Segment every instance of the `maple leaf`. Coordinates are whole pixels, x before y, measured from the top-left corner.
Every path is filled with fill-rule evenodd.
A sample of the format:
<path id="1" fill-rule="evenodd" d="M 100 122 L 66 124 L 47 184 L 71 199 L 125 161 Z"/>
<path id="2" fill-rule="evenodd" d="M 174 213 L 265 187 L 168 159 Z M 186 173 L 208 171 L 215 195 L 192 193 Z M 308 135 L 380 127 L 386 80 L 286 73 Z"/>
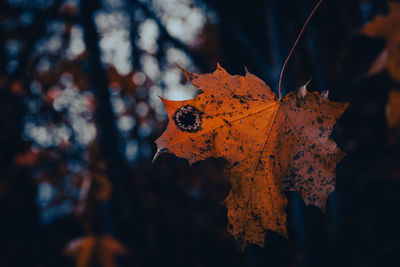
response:
<path id="1" fill-rule="evenodd" d="M 127 252 L 124 246 L 110 236 L 105 235 L 100 237 L 92 236 L 87 236 L 80 238 L 72 240 L 67 246 L 65 253 L 70 256 L 73 257 L 76 263 L 76 267 L 87 267 L 93 264 L 98 264 L 98 266 L 107 267 L 116 267 L 115 260 L 116 256 L 122 255 Z"/>
<path id="2" fill-rule="evenodd" d="M 217 71 L 209 74 L 195 74 L 182 69 L 186 77 L 201 92 L 195 99 L 184 101 L 172 101 L 163 99 L 169 118 L 169 123 L 165 132 L 156 141 L 158 149 L 155 159 L 160 153 L 168 151 L 193 163 L 211 157 L 221 157 L 227 160 L 225 172 L 231 184 L 231 190 L 224 202 L 227 208 L 227 215 L 229 220 L 228 229 L 239 242 L 243 250 L 249 242 L 263 246 L 266 230 L 272 230 L 286 236 L 286 216 L 285 209 L 287 201 L 282 190 L 292 190 L 300 192 L 306 204 L 314 204 L 323 209 L 328 195 L 335 189 L 335 166 L 345 155 L 329 137 L 335 122 L 345 110 L 348 104 L 328 101 L 328 93 L 308 92 L 304 86 L 297 93 L 291 92 L 281 102 L 264 82 L 247 71 L 245 76 L 231 76 L 218 64 Z"/>
<path id="3" fill-rule="evenodd" d="M 368 73 L 368 74 L 372 75 L 377 73 L 382 70 L 386 67 L 389 73 L 392 77 L 398 81 L 400 81 L 400 3 L 389 2 L 389 6 L 390 12 L 386 15 L 381 15 L 377 16 L 374 20 L 368 23 L 363 27 L 362 32 L 366 35 L 370 37 L 380 37 L 386 39 L 386 46 L 385 48 L 372 65 Z"/>

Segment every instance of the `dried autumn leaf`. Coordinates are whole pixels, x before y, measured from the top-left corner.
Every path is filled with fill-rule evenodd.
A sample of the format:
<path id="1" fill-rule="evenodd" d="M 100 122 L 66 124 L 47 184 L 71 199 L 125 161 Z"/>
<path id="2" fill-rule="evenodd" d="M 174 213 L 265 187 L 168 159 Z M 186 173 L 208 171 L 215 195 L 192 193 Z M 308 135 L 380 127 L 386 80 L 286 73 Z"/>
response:
<path id="1" fill-rule="evenodd" d="M 282 190 L 292 190 L 300 192 L 306 203 L 316 205 L 323 209 L 328 195 L 335 189 L 335 166 L 345 155 L 329 137 L 335 122 L 345 110 L 348 104 L 328 101 L 327 93 L 309 92 L 303 86 L 297 93 L 291 92 L 281 102 L 264 82 L 248 72 L 243 76 L 231 76 L 218 64 L 217 71 L 209 74 L 194 74 L 182 69 L 188 80 L 201 92 L 195 99 L 184 101 L 172 101 L 163 99 L 169 118 L 169 123 L 165 132 L 156 140 L 158 151 L 155 157 L 160 153 L 167 151 L 186 159 L 191 163 L 211 157 L 222 157 L 228 161 L 225 171 L 232 186 L 230 193 L 225 200 L 229 222 L 228 229 L 240 243 L 242 248 L 251 243 L 263 246 L 266 230 L 272 230 L 286 236 L 286 217 L 285 208 L 287 201 Z"/>
<path id="2" fill-rule="evenodd" d="M 375 61 L 368 73 L 373 75 L 383 69 L 382 66 L 385 66 L 392 77 L 398 81 L 400 81 L 400 3 L 390 2 L 389 5 L 390 10 L 389 14 L 385 15 L 380 15 L 375 18 L 372 22 L 370 22 L 363 27 L 362 32 L 368 36 L 373 37 L 380 37 L 386 39 L 386 45 L 385 49 L 378 57 Z"/>
<path id="3" fill-rule="evenodd" d="M 95 266 L 110 267 L 115 267 L 117 266 L 115 262 L 116 257 L 124 254 L 127 252 L 123 245 L 111 237 L 106 235 L 101 237 L 89 236 L 84 237 L 73 240 L 70 242 L 65 250 L 65 253 L 70 256 L 73 257 L 76 263 L 76 267 L 86 267 L 91 266 L 94 264 L 98 264 Z"/>

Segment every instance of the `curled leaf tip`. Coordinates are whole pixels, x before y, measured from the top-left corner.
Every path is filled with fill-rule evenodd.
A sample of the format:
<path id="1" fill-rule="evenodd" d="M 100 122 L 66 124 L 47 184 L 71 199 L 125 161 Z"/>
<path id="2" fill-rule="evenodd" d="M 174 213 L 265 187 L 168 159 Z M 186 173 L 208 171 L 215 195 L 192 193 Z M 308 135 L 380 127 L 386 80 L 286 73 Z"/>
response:
<path id="1" fill-rule="evenodd" d="M 164 148 L 162 149 L 158 149 L 154 156 L 152 160 L 152 164 L 154 164 L 154 163 L 159 156 L 164 153 L 168 153 L 168 149 Z"/>
<path id="2" fill-rule="evenodd" d="M 309 83 L 304 84 L 306 85 L 300 86 L 300 87 L 298 91 L 298 97 L 303 98 L 307 95 L 308 91 L 307 88 L 307 84 Z"/>
<path id="3" fill-rule="evenodd" d="M 323 100 L 327 100 L 328 99 L 329 91 L 330 90 L 325 90 L 327 91 L 323 91 L 321 94 L 321 99 Z"/>
<path id="4" fill-rule="evenodd" d="M 298 91 L 298 97 L 303 98 L 305 97 L 308 92 L 307 88 L 309 84 L 311 81 L 311 75 L 309 75 L 309 79 L 308 80 L 304 85 L 300 86 L 299 90 Z"/>

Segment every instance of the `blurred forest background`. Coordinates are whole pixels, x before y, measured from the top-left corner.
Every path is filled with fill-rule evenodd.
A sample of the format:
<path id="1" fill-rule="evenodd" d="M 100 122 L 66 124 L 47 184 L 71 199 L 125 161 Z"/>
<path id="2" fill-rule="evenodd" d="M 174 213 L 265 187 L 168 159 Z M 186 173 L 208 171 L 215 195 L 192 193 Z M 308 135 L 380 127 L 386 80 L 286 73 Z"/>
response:
<path id="1" fill-rule="evenodd" d="M 0 266 L 76 266 L 80 267 L 171 266 L 396 266 L 400 249 L 400 149 L 398 132 L 388 129 L 385 116 L 389 90 L 400 87 L 385 71 L 373 76 L 364 75 L 385 45 L 385 40 L 365 37 L 359 30 L 377 15 L 388 13 L 388 0 L 325 0 L 308 27 L 288 66 L 284 79 L 284 92 L 296 89 L 311 77 L 310 90 L 330 90 L 331 100 L 351 102 L 350 107 L 336 125 L 333 138 L 348 155 L 337 167 L 337 189 L 329 198 L 327 216 L 313 206 L 306 207 L 297 193 L 288 193 L 289 240 L 269 231 L 265 247 L 249 246 L 242 254 L 233 238 L 226 231 L 226 208 L 220 204 L 229 191 L 230 186 L 223 173 L 223 159 L 211 159 L 189 166 L 187 161 L 166 153 L 151 164 L 156 147 L 154 141 L 169 123 L 159 96 L 174 100 L 190 99 L 197 93 L 176 67 L 176 63 L 194 72 L 209 72 L 215 70 L 217 61 L 232 74 L 244 74 L 244 66 L 261 78 L 276 91 L 283 62 L 316 0 L 101 0 L 0 0 Z"/>

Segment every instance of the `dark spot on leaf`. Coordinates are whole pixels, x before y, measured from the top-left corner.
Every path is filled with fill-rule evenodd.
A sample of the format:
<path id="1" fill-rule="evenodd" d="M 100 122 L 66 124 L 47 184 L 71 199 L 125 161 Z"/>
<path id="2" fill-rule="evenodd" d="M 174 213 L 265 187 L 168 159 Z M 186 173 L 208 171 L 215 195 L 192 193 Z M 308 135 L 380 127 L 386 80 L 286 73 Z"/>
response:
<path id="1" fill-rule="evenodd" d="M 308 174 L 312 173 L 314 169 L 313 166 L 310 166 L 307 171 L 307 175 Z"/>
<path id="2" fill-rule="evenodd" d="M 201 130 L 201 122 L 202 124 L 201 112 L 195 107 L 190 105 L 186 105 L 178 109 L 175 113 L 173 118 L 175 123 L 178 127 L 180 129 L 183 131 L 192 132 L 196 132 L 200 130 Z"/>

